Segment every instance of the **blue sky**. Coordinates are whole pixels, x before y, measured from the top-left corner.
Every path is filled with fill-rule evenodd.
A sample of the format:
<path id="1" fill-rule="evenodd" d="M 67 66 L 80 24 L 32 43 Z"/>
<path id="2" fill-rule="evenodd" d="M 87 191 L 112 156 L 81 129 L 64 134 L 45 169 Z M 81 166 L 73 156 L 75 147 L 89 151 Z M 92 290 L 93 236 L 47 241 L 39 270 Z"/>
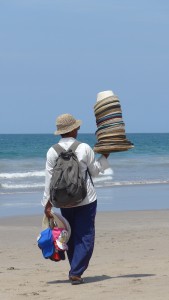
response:
<path id="1" fill-rule="evenodd" d="M 0 133 L 53 133 L 55 129 L 55 120 L 58 115 L 64 113 L 72 113 L 76 118 L 84 120 L 80 132 L 95 132 L 96 128 L 93 107 L 95 103 L 97 93 L 104 90 L 113 90 L 119 97 L 127 132 L 169 132 L 169 37 L 169 0 L 140 0 L 50 0 L 0 0 Z"/>

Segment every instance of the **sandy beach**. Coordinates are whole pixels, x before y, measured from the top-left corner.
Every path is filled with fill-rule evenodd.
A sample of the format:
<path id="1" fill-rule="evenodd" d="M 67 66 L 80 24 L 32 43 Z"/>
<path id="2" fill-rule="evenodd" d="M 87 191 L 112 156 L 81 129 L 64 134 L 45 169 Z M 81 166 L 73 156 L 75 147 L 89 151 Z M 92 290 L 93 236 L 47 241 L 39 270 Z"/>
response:
<path id="1" fill-rule="evenodd" d="M 21 299 L 57 299 L 61 300 L 76 299 L 102 299 L 131 300 L 168 299 L 169 289 L 169 240 L 168 236 L 169 228 L 169 210 L 156 210 L 152 211 L 105 212 L 98 212 L 96 220 L 96 240 L 94 253 L 89 268 L 84 274 L 85 282 L 83 285 L 73 286 L 68 282 L 68 271 L 69 269 L 68 260 L 56 263 L 43 259 L 41 253 L 36 244 L 36 238 L 41 229 L 41 222 L 42 216 L 25 216 L 1 218 L 0 223 L 0 299 L 6 300 Z"/>

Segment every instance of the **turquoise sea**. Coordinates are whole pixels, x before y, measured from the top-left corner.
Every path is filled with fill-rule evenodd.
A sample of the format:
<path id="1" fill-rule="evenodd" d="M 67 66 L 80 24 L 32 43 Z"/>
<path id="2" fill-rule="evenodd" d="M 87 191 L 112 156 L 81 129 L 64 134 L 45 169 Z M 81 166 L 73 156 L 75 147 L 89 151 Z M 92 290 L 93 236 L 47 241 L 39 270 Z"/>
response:
<path id="1" fill-rule="evenodd" d="M 109 160 L 111 168 L 106 171 L 105 174 L 100 174 L 94 181 L 100 201 L 100 209 L 104 209 L 105 206 L 112 207 L 119 197 L 118 190 L 126 197 L 121 197 L 115 210 L 119 204 L 121 209 L 131 208 L 126 204 L 130 199 L 130 194 L 135 191 L 144 193 L 153 189 L 160 191 L 159 208 L 162 201 L 165 201 L 165 207 L 168 208 L 168 197 L 164 200 L 169 190 L 169 133 L 156 133 L 138 134 L 127 134 L 127 138 L 133 142 L 136 147 L 128 151 L 116 153 L 111 153 Z M 30 205 L 35 208 L 36 213 L 43 194 L 45 175 L 45 165 L 46 153 L 49 147 L 58 141 L 58 138 L 51 134 L 0 134 L 0 214 L 4 215 L 5 209 L 12 212 L 17 207 L 25 212 Z M 78 140 L 88 143 L 92 148 L 97 140 L 94 134 L 79 134 Z M 149 199 L 143 200 L 144 203 L 153 203 L 153 198 Z M 148 207 L 137 205 L 134 209 L 143 209 Z M 158 192 L 153 193 L 155 199 L 157 196 Z M 142 197 L 139 193 L 138 198 Z M 124 201 L 128 196 L 128 200 Z"/>

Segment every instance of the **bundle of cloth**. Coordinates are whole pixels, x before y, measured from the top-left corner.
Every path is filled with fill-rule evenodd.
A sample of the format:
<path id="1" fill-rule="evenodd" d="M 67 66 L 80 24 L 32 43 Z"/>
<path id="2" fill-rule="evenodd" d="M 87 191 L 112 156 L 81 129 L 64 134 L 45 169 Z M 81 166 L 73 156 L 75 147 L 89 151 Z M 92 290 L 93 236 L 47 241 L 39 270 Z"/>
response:
<path id="1" fill-rule="evenodd" d="M 42 229 L 43 229 L 37 238 L 37 243 L 42 252 L 42 254 L 45 259 L 49 259 L 56 262 L 63 260 L 65 260 L 65 253 L 68 249 L 67 243 L 69 240 L 71 233 L 71 229 L 69 224 L 67 220 L 61 215 L 57 213 L 52 212 L 53 218 L 49 219 L 44 215 L 42 223 Z"/>
<path id="2" fill-rule="evenodd" d="M 118 96 L 114 95 L 113 91 L 104 91 L 97 94 L 97 101 L 94 107 L 94 111 L 96 119 L 96 123 L 97 127 L 96 135 L 98 142 L 94 145 L 94 152 L 103 154 L 112 152 L 125 151 L 134 147 L 133 143 L 129 141 L 126 137 L 125 129 L 125 125 L 122 118 L 122 112 L 120 102 Z"/>

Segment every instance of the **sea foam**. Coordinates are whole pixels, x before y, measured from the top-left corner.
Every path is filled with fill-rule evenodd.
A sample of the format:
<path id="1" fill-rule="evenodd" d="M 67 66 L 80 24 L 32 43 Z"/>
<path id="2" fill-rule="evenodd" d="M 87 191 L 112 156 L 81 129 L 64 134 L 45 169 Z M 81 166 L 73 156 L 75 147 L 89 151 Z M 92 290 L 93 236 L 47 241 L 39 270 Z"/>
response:
<path id="1" fill-rule="evenodd" d="M 31 177 L 44 177 L 45 175 L 45 171 L 43 170 L 44 171 L 39 171 L 25 172 L 21 173 L 23 172 L 15 173 L 0 173 L 0 178 L 5 179 L 5 178 L 8 179 L 24 178 Z"/>

